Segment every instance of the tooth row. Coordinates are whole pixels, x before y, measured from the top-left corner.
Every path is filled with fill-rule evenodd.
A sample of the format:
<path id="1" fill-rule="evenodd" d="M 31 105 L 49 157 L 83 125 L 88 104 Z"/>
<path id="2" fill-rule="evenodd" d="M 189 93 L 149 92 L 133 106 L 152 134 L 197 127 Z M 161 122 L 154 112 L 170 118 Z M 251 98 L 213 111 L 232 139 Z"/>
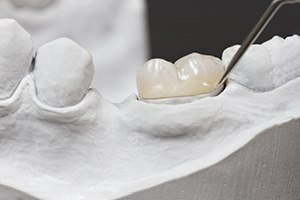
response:
<path id="1" fill-rule="evenodd" d="M 60 38 L 42 46 L 37 50 L 33 72 L 33 77 L 35 82 L 37 94 L 41 102 L 56 107 L 63 107 L 75 105 L 83 98 L 91 84 L 94 72 L 92 59 L 89 53 L 74 42 L 66 38 Z M 191 96 L 209 92 L 215 88 L 224 71 L 223 65 L 220 59 L 210 56 L 194 53 L 180 59 L 174 64 L 162 59 L 154 59 L 147 62 L 139 71 L 137 77 L 137 85 L 140 98 L 151 99 L 174 97 Z M 33 45 L 30 35 L 17 23 L 13 20 L 3 19 L 0 22 L 0 78 L 1 82 L 0 87 L 0 99 L 4 99 L 10 97 L 20 81 L 25 77 L 29 70 L 31 65 L 33 52 Z"/>
<path id="2" fill-rule="evenodd" d="M 33 72 L 38 98 L 44 103 L 56 107 L 62 107 L 71 106 L 78 103 L 84 96 L 90 87 L 94 72 L 92 59 L 89 53 L 74 42 L 66 38 L 61 38 L 48 43 L 40 47 L 37 52 Z M 7 19 L 0 19 L 0 100 L 5 99 L 11 96 L 20 81 L 26 76 L 30 69 L 33 56 L 33 45 L 30 35 L 17 23 L 13 20 Z"/>
<path id="3" fill-rule="evenodd" d="M 247 50 L 246 54 L 242 57 L 241 61 L 237 64 L 236 68 L 230 76 L 231 79 L 251 89 L 258 91 L 269 91 L 282 85 L 287 82 L 296 78 L 300 76 L 300 70 L 299 66 L 300 58 L 300 37 L 296 35 L 284 39 L 277 36 L 261 45 L 253 45 Z M 232 47 L 227 48 L 223 53 L 222 59 L 226 66 L 230 61 L 239 48 L 240 46 L 237 45 Z"/>
<path id="4" fill-rule="evenodd" d="M 153 59 L 144 64 L 139 71 L 137 75 L 137 84 L 139 95 L 139 97 L 146 99 L 154 99 L 175 97 L 199 95 L 200 94 L 206 93 L 214 89 L 224 72 L 224 67 L 222 61 L 215 57 L 196 53 L 192 53 L 176 61 L 175 64 L 169 62 L 162 59 Z"/>

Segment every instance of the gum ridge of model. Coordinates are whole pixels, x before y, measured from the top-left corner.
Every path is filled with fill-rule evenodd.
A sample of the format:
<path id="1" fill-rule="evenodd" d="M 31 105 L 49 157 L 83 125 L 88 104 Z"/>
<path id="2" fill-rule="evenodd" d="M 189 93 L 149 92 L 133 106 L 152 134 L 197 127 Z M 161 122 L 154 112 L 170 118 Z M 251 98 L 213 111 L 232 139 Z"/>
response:
<path id="1" fill-rule="evenodd" d="M 132 95 L 119 104 L 113 104 L 106 100 L 96 91 L 88 88 L 93 73 L 91 58 L 79 45 L 67 39 L 58 39 L 39 49 L 37 55 L 35 64 L 29 74 L 23 73 L 21 83 L 12 90 L 5 90 L 7 98 L 0 100 L 0 184 L 13 188 L 41 200 L 85 200 L 114 199 L 203 170 L 221 161 L 246 145 L 264 130 L 291 120 L 300 118 L 300 93 L 296 92 L 300 89 L 299 71 L 300 59 L 293 56 L 300 53 L 300 46 L 294 45 L 300 41 L 299 35 L 283 39 L 276 37 L 261 45 L 270 57 L 257 57 L 255 53 L 250 51 L 235 72 L 233 79 L 228 82 L 223 92 L 217 96 L 200 99 L 187 103 L 170 105 L 149 103 L 138 100 L 136 95 Z M 268 58 L 271 66 L 278 66 L 272 75 L 272 81 L 261 74 L 269 72 L 255 66 L 263 66 Z M 222 55 L 225 64 L 234 51 L 229 50 Z M 15 65 L 29 69 L 27 60 L 22 60 Z M 1 69 L 9 67 L 5 60 L 0 56 Z M 20 79 L 19 76 L 14 79 L 12 72 L 8 71 L 6 75 L 16 82 Z M 13 50 L 13 42 L 7 41 L 6 50 Z M 57 53 L 63 49 L 68 57 L 64 57 Z M 18 28 L 21 32 L 15 33 L 20 38 L 25 32 Z M 6 80 L 0 79 L 0 85 L 8 84 Z M 246 58 L 256 57 L 255 61 Z M 281 73 L 280 66 L 286 70 Z M 22 57 L 26 50 L 18 55 Z M 249 71 L 244 76 L 242 71 Z M 39 77 L 44 76 L 45 82 Z M 68 95 L 64 96 L 63 89 Z M 257 76 L 263 78 L 258 80 Z"/>

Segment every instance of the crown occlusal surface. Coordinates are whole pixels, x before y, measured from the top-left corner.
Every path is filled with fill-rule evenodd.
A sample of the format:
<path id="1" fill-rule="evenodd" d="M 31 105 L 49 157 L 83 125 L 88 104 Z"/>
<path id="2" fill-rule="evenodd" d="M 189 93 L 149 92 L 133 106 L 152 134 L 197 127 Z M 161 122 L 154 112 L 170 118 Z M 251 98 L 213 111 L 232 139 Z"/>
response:
<path id="1" fill-rule="evenodd" d="M 173 64 L 162 59 L 153 59 L 144 64 L 137 74 L 137 85 L 140 97 L 147 99 L 154 99 L 174 97 L 189 96 L 197 95 L 209 92 L 214 89 L 224 72 L 224 67 L 221 60 L 215 57 L 196 53 L 192 53 L 180 59 Z"/>
<path id="2" fill-rule="evenodd" d="M 9 19 L 0 19 L 0 100 L 5 99 L 11 96 L 14 91 L 21 80 L 25 77 L 29 70 L 31 65 L 33 54 L 33 44 L 30 36 L 16 21 Z"/>
<path id="3" fill-rule="evenodd" d="M 71 106 L 78 103 L 83 98 L 91 84 L 94 72 L 93 64 L 91 55 L 87 51 L 71 40 L 66 38 L 60 38 L 44 45 L 39 48 L 37 52 L 35 68 L 34 69 L 34 77 L 39 98 L 42 102 L 55 107 L 62 107 Z"/>

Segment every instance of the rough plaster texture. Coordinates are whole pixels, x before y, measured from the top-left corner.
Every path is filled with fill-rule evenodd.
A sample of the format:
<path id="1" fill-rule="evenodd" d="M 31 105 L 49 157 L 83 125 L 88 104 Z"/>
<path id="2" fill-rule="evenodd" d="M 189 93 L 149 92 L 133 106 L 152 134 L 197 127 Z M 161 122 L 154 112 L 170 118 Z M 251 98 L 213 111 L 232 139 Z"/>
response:
<path id="1" fill-rule="evenodd" d="M 37 90 L 34 71 L 24 78 L 11 97 L 0 101 L 0 186 L 0 191 L 10 200 L 24 199 L 57 200 L 91 200 L 123 198 L 131 194 L 127 199 L 193 199 L 197 200 L 226 199 L 249 199 L 253 195 L 259 199 L 299 198 L 299 148 L 300 92 L 300 78 L 292 74 L 287 76 L 285 82 L 268 91 L 262 91 L 248 88 L 239 84 L 242 80 L 237 77 L 234 81 L 229 81 L 224 91 L 217 96 L 191 100 L 185 102 L 163 104 L 139 101 L 134 94 L 121 103 L 113 104 L 101 96 L 97 91 L 90 89 L 82 100 L 75 105 L 64 107 L 54 107 L 41 102 Z M 285 60 L 283 67 L 299 66 L 300 62 L 290 65 L 290 51 L 300 51 L 299 46 L 283 52 Z M 282 73 L 274 74 L 274 80 L 281 80 Z M 257 64 L 264 62 L 263 58 L 256 60 Z M 294 40 L 300 39 L 296 35 Z M 265 79 L 266 84 L 270 81 Z"/>
<path id="2" fill-rule="evenodd" d="M 188 200 L 251 200 L 255 199 L 260 200 L 296 200 L 300 199 L 300 158 L 299 154 L 300 150 L 300 119 L 289 121 L 281 125 L 277 125 L 262 132 L 246 145 L 237 151 L 215 165 L 197 172 L 191 175 L 171 181 L 120 199 L 125 200 L 154 200 L 152 199 L 171 200 L 179 199 Z"/>
<path id="3" fill-rule="evenodd" d="M 300 79 L 296 79 L 269 93 L 256 93 L 234 83 L 230 83 L 222 94 L 217 97 L 199 100 L 189 104 L 173 105 L 159 105 L 140 102 L 132 97 L 120 105 L 112 105 L 92 90 L 81 103 L 73 107 L 63 108 L 54 108 L 41 104 L 36 97 L 31 77 L 27 77 L 11 99 L 1 104 L 0 134 L 1 132 L 0 180 L 2 184 L 27 193 L 39 199 L 86 199 L 90 200 L 107 199 L 113 199 L 166 182 L 171 181 L 216 164 L 245 145 L 264 130 L 277 124 L 299 118 L 299 94 L 295 93 L 293 89 L 300 89 Z M 299 190 L 296 185 L 288 191 L 296 196 Z M 248 159 L 244 165 L 252 165 L 252 160 Z M 275 168 L 277 173 L 288 169 Z M 295 172 L 292 177 L 299 179 Z M 251 185 L 256 187 L 254 178 Z M 155 116 L 155 120 L 149 121 L 151 117 Z M 298 152 L 294 150 L 293 154 L 297 156 Z M 197 193 L 198 197 L 201 198 L 202 193 Z M 297 168 L 297 163 L 292 167 Z"/>
<path id="4" fill-rule="evenodd" d="M 120 199 L 121 200 L 159 200 L 173 200 L 177 199 L 190 200 L 229 200 L 236 200 L 240 199 L 247 200 L 251 200 L 255 199 L 264 200 L 270 199 L 275 200 L 298 200 L 300 197 L 300 192 L 291 192 L 296 189 L 300 190 L 300 156 L 296 153 L 300 151 L 300 139 L 299 135 L 300 123 L 300 119 L 289 121 L 281 125 L 275 126 L 262 132 L 244 147 L 218 163 L 206 169 L 201 170 L 188 176 L 144 190 Z M 0 186 L 0 190 L 1 198 L 7 200 L 37 200 L 37 199 L 19 191 L 4 186 Z"/>
<path id="5" fill-rule="evenodd" d="M 0 190 L 1 200 L 38 200 L 38 199 L 31 196 L 27 194 L 22 192 L 6 186 L 0 185 Z"/>

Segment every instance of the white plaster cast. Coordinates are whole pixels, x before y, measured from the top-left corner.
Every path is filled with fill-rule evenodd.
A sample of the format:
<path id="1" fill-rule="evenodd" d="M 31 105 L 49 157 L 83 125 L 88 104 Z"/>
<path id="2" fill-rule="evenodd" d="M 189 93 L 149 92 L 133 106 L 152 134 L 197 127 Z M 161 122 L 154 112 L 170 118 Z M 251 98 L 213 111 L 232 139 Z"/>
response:
<path id="1" fill-rule="evenodd" d="M 242 59 L 238 65 L 239 70 L 235 70 L 231 76 L 231 79 L 235 80 L 240 83 L 252 89 L 262 91 L 268 91 L 273 89 L 285 83 L 290 80 L 292 80 L 300 75 L 300 38 L 297 34 L 293 36 L 289 37 L 284 40 L 276 36 L 272 40 L 268 41 L 261 45 L 253 45 Z M 225 50 L 223 54 L 223 60 L 226 66 L 240 46 L 236 45 Z"/>
<path id="2" fill-rule="evenodd" d="M 11 96 L 17 86 L 20 82 L 27 74 L 30 68 L 33 56 L 33 46 L 32 42 L 31 37 L 20 25 L 13 20 L 9 19 L 2 19 L 0 22 L 0 100 L 7 98 Z"/>
<path id="3" fill-rule="evenodd" d="M 291 197 L 299 197 L 299 154 L 297 147 L 300 135 L 295 133 L 299 132 L 300 106 L 300 93 L 294 92 L 300 89 L 300 77 L 294 78 L 267 92 L 259 92 L 230 81 L 222 93 L 214 97 L 209 97 L 178 105 L 154 104 L 137 100 L 133 95 L 120 104 L 113 104 L 106 100 L 92 88 L 78 104 L 62 108 L 49 106 L 41 102 L 36 93 L 36 86 L 32 74 L 28 74 L 18 87 L 13 96 L 0 102 L 0 185 L 5 194 L 20 195 L 20 197 L 44 200 L 81 200 L 118 199 L 139 191 L 145 191 L 143 198 L 147 199 L 166 194 L 147 189 L 155 186 L 165 188 L 164 183 L 177 184 L 176 179 L 187 180 L 183 177 L 196 173 L 210 179 L 212 184 L 205 185 L 206 181 L 201 179 L 201 188 L 210 191 L 215 191 L 220 177 L 214 173 L 220 173 L 230 177 L 234 173 L 232 165 L 240 166 L 237 171 L 245 178 L 237 179 L 224 178 L 229 189 L 222 192 L 218 197 L 228 195 L 237 199 L 248 191 L 253 191 L 266 180 L 274 186 L 263 185 L 269 193 L 277 193 L 276 200 L 282 196 Z M 264 172 L 264 166 L 255 166 L 253 162 L 266 152 L 273 158 L 266 166 L 273 174 L 288 175 L 291 185 L 277 192 L 277 188 L 286 182 L 272 183 L 274 177 Z M 184 199 L 213 199 L 214 193 L 196 192 L 192 195 L 182 192 Z M 287 134 L 292 134 L 291 139 L 284 140 L 283 151 L 276 151 L 282 141 L 281 126 L 287 126 Z M 267 139 L 259 139 L 266 137 L 275 140 L 277 145 L 267 143 L 254 154 L 251 150 L 257 141 L 261 147 Z M 235 184 L 248 184 L 247 191 L 234 191 Z M 282 165 L 282 161 L 288 155 L 289 165 Z M 245 155 L 238 152 L 246 152 L 249 159 L 242 159 Z M 268 129 L 274 130 L 274 135 L 266 133 Z M 265 199 L 274 196 L 266 194 Z M 140 199 L 133 196 L 126 199 Z M 257 59 L 257 64 L 265 60 Z M 285 178 L 275 179 L 284 182 Z M 230 162 L 232 157 L 238 157 Z M 170 191 L 170 197 L 175 194 Z M 211 169 L 211 174 L 206 172 Z M 174 186 L 174 188 L 186 188 Z M 137 193 L 138 198 L 141 193 Z"/>
<path id="4" fill-rule="evenodd" d="M 34 45 L 36 49 L 42 45 L 50 41 L 60 37 L 67 37 L 75 41 L 89 51 L 93 56 L 95 67 L 95 77 L 92 84 L 94 88 L 100 91 L 105 98 L 113 102 L 120 102 L 130 94 L 136 92 L 135 79 L 136 71 L 146 60 L 148 56 L 146 13 L 145 0 L 74 0 L 0 0 L 0 18 L 12 18 L 16 20 L 31 34 L 34 39 Z"/>
<path id="5" fill-rule="evenodd" d="M 35 64 L 33 72 L 38 95 L 40 100 L 45 103 L 55 107 L 64 107 L 76 104 L 80 102 L 90 87 L 94 73 L 94 68 L 91 55 L 77 44 L 69 39 L 65 38 L 60 38 L 44 45 L 39 48 L 36 54 L 35 60 Z"/>

